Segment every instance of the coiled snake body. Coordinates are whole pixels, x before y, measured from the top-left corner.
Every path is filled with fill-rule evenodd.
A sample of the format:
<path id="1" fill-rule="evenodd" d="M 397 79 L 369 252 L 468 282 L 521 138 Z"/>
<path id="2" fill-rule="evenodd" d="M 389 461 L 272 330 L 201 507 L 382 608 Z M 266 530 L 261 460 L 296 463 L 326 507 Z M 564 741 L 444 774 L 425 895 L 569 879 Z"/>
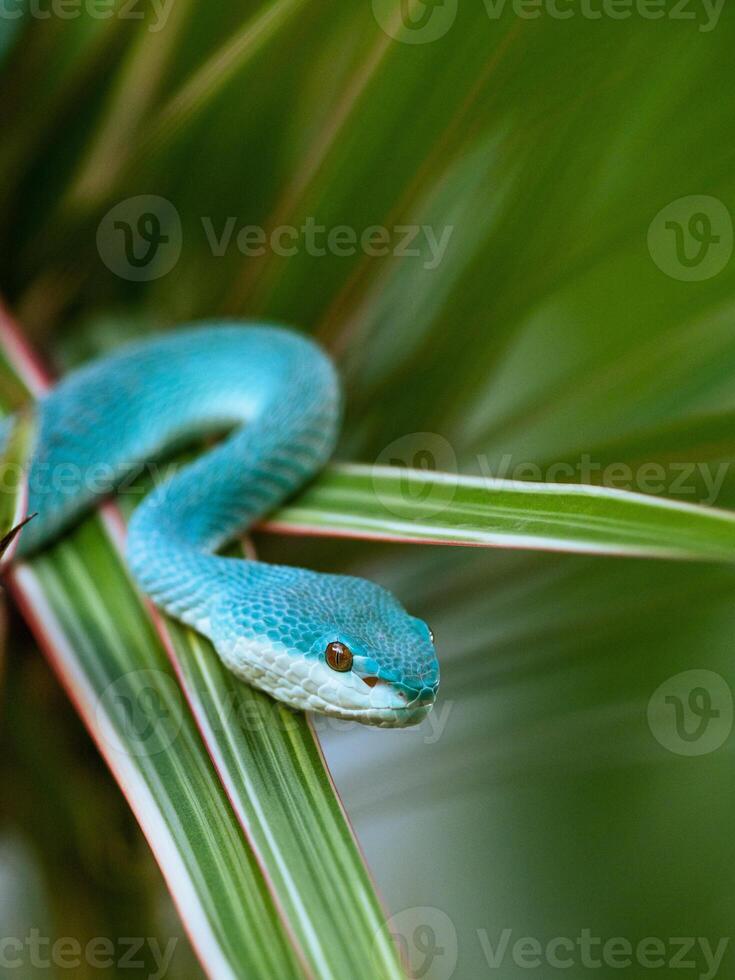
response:
<path id="1" fill-rule="evenodd" d="M 388 591 L 366 580 L 219 556 L 216 552 L 290 495 L 324 465 L 333 450 L 338 428 L 340 397 L 337 376 L 329 359 L 307 338 L 274 326 L 232 324 L 194 326 L 125 349 L 71 374 L 40 400 L 38 429 L 29 471 L 29 510 L 39 512 L 20 537 L 19 554 L 26 557 L 52 540 L 92 505 L 99 490 L 95 474 L 105 471 L 116 484 L 141 462 L 154 460 L 208 433 L 232 430 L 226 438 L 152 490 L 134 512 L 128 531 L 127 562 L 141 589 L 161 608 L 209 638 L 225 664 L 240 677 L 290 705 L 380 726 L 412 725 L 424 716 L 435 699 L 439 676 L 431 632 L 422 621 L 409 615 Z M 71 464 L 81 479 L 73 481 L 49 478 Z"/>

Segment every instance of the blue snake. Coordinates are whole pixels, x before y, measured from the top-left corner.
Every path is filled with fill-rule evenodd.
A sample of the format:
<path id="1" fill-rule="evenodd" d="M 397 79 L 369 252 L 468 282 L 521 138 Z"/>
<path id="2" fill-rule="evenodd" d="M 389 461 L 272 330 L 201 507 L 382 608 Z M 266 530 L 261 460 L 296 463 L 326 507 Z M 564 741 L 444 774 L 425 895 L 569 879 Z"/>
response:
<path id="1" fill-rule="evenodd" d="M 228 433 L 226 437 L 150 491 L 134 512 L 128 529 L 126 558 L 140 589 L 161 609 L 208 638 L 225 665 L 239 677 L 293 707 L 385 727 L 413 725 L 424 717 L 435 700 L 440 675 L 431 632 L 423 621 L 410 615 L 389 591 L 364 579 L 222 556 L 216 553 L 300 488 L 326 463 L 335 445 L 340 419 L 340 386 L 333 364 L 315 343 L 297 333 L 275 326 L 232 322 L 193 326 L 126 347 L 69 375 L 39 400 L 37 430 L 29 467 L 29 510 L 39 514 L 21 534 L 18 553 L 25 558 L 51 542 L 141 463 L 154 461 L 206 435 Z"/>

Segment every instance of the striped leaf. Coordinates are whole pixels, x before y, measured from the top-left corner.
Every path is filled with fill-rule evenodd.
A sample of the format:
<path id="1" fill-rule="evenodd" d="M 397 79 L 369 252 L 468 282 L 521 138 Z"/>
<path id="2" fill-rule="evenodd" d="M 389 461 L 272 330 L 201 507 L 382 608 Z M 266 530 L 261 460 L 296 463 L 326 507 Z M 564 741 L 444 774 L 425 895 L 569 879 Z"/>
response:
<path id="1" fill-rule="evenodd" d="M 0 565 L 5 564 L 12 558 L 15 543 L 24 526 L 34 515 L 26 515 L 26 490 L 23 475 L 24 462 L 27 456 L 33 429 L 32 419 L 29 414 L 23 413 L 17 417 L 6 443 L 0 465 Z"/>
<path id="2" fill-rule="evenodd" d="M 248 846 L 177 685 L 162 644 L 150 622 L 100 518 L 92 518 L 36 559 L 17 568 L 11 578 L 13 592 L 39 643 L 60 678 L 127 799 L 157 859 L 173 899 L 204 969 L 213 977 L 300 975 L 297 957 L 255 857 Z"/>
<path id="3" fill-rule="evenodd" d="M 537 549 L 568 552 L 719 561 L 735 561 L 735 516 L 728 511 L 679 503 L 667 499 L 596 486 L 495 480 L 389 467 L 373 467 L 350 464 L 332 467 L 292 504 L 281 509 L 263 526 L 266 530 L 472 546 Z"/>
<path id="4" fill-rule="evenodd" d="M 356 852 L 353 839 L 316 742 L 303 714 L 294 712 L 235 679 L 214 655 L 210 645 L 194 632 L 169 621 L 167 631 L 171 637 L 180 680 L 191 709 L 204 734 L 233 809 L 244 826 L 270 878 L 287 917 L 318 977 L 372 976 L 385 977 L 398 976 L 384 932 L 380 928 L 372 884 Z M 348 919 L 341 913 L 346 907 L 352 910 Z"/>

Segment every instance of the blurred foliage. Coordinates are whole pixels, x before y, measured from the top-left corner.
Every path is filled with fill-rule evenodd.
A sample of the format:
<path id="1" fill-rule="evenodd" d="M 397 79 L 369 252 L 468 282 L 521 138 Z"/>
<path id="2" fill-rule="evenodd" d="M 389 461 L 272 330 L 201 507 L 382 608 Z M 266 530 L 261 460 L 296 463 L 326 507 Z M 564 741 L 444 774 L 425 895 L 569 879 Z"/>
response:
<path id="1" fill-rule="evenodd" d="M 510 7 L 495 21 L 482 3 L 460 3 L 454 26 L 432 44 L 401 45 L 379 29 L 370 4 L 324 0 L 206 5 L 177 0 L 164 27 L 122 19 L 26 20 L 5 55 L 0 116 L 1 256 L 4 288 L 33 341 L 53 363 L 68 366 L 137 332 L 199 316 L 250 315 L 287 320 L 321 337 L 339 359 L 348 395 L 341 457 L 372 462 L 391 441 L 411 432 L 439 433 L 450 442 L 465 472 L 496 472 L 505 459 L 542 468 L 558 462 L 666 466 L 664 494 L 735 507 L 734 262 L 704 282 L 687 282 L 665 275 L 648 254 L 647 229 L 661 208 L 686 195 L 712 195 L 735 213 L 732 66 L 735 13 L 725 8 L 714 30 L 702 31 L 700 20 L 518 18 Z M 320 543 L 267 537 L 262 557 L 372 574 L 434 623 L 443 664 L 443 704 L 452 709 L 440 741 L 425 745 L 425 735 L 366 732 L 326 734 L 330 759 L 389 905 L 446 909 L 460 931 L 460 977 L 475 977 L 485 967 L 475 932 L 576 936 L 585 926 L 604 936 L 728 936 L 734 897 L 731 823 L 735 806 L 730 739 L 716 752 L 689 760 L 665 751 L 647 730 L 646 703 L 663 679 L 687 669 L 714 669 L 732 685 L 732 571 L 701 566 Z M 438 268 L 425 268 L 427 256 L 242 256 L 235 247 L 213 256 L 201 219 L 220 231 L 231 215 L 237 225 L 299 226 L 310 217 L 325 227 L 453 226 L 449 248 Z M 173 271 L 151 283 L 128 282 L 105 268 L 96 249 L 96 226 L 115 203 L 138 193 L 163 195 L 182 218 L 184 248 Z M 95 771 L 88 752 L 77 745 L 69 770 Z M 725 478 L 713 500 L 706 487 L 719 471 Z M 680 465 L 699 467 L 676 489 Z M 731 948 L 720 975 L 734 972 Z"/>
<path id="2" fill-rule="evenodd" d="M 192 980 L 201 974 L 177 918 L 160 875 L 134 819 L 58 683 L 36 651 L 21 618 L 16 613 L 9 624 L 13 655 L 9 657 L 0 700 L 0 736 L 3 748 L 0 784 L 1 843 L 0 848 L 0 932 L 25 941 L 36 929 L 42 938 L 72 937 L 84 948 L 99 937 L 115 938 L 117 961 L 126 953 L 121 937 L 153 937 L 163 950 L 172 938 L 175 944 L 169 977 L 173 980 Z M 83 954 L 74 974 L 80 978 L 119 975 L 117 963 L 104 970 L 90 965 Z M 156 961 L 147 942 L 135 954 L 138 976 L 155 974 Z M 20 974 L 49 976 L 49 966 L 37 965 L 26 949 Z M 3 967 L 15 957 L 15 949 L 4 949 Z M 40 959 L 49 959 L 51 945 L 47 942 Z M 16 968 L 1 975 L 20 975 Z"/>

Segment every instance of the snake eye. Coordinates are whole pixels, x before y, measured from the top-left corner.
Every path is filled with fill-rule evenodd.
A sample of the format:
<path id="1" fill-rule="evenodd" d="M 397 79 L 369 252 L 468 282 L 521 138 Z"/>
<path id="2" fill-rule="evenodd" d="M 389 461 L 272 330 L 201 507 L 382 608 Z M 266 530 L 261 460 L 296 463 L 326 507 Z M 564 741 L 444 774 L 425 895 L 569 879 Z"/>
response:
<path id="1" fill-rule="evenodd" d="M 340 642 L 330 642 L 327 647 L 325 653 L 325 658 L 328 665 L 334 670 L 340 672 L 347 672 L 351 670 L 353 661 L 353 655 L 349 648 L 344 644 Z"/>

